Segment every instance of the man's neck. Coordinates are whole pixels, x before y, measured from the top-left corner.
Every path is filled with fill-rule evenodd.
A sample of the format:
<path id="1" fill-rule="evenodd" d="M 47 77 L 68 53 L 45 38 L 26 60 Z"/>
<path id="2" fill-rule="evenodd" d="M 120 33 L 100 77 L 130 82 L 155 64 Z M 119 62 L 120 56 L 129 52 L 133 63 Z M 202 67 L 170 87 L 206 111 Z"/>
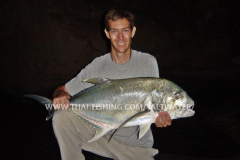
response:
<path id="1" fill-rule="evenodd" d="M 113 61 L 118 64 L 124 64 L 128 62 L 131 56 L 131 50 L 128 51 L 124 53 L 112 52 L 111 51 L 111 56 Z"/>

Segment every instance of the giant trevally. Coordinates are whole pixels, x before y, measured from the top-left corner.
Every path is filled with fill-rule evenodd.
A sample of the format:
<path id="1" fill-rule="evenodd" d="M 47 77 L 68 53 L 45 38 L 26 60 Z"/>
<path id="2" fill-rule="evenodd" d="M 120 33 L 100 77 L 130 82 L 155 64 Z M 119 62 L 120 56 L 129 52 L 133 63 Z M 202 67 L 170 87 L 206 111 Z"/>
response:
<path id="1" fill-rule="evenodd" d="M 109 131 L 120 127 L 139 126 L 140 129 L 138 138 L 141 138 L 148 130 L 151 124 L 154 123 L 157 116 L 160 111 L 167 111 L 171 118 L 171 119 L 175 119 L 193 116 L 196 112 L 193 110 L 194 102 L 182 88 L 169 80 L 157 78 L 140 78 L 120 79 L 116 80 L 104 78 L 92 78 L 84 81 L 95 85 L 77 94 L 70 99 L 70 109 L 85 122 L 95 129 L 96 133 L 93 138 L 87 142 L 92 142 L 103 136 Z M 50 116 L 46 118 L 48 119 L 53 115 L 54 111 L 51 100 L 37 95 L 25 95 L 25 97 L 37 100 L 39 102 L 48 108 Z"/>

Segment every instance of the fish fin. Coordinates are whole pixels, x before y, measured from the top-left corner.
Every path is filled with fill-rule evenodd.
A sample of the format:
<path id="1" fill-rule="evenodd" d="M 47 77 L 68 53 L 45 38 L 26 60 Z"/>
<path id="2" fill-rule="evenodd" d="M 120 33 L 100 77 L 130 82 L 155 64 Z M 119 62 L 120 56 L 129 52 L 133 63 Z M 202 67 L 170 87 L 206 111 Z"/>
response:
<path id="1" fill-rule="evenodd" d="M 46 121 L 50 119 L 51 119 L 51 118 L 54 114 L 55 111 L 53 106 L 52 104 L 52 100 L 49 99 L 41 96 L 29 94 L 27 95 L 22 96 L 25 98 L 28 98 L 36 101 L 45 106 L 48 111 L 49 116 L 46 117 Z"/>
<path id="2" fill-rule="evenodd" d="M 113 133 L 109 139 L 108 141 L 109 143 L 112 138 L 114 134 L 116 134 L 117 131 L 121 128 L 128 122 L 134 118 L 142 115 L 150 111 L 151 110 L 147 109 L 134 115 L 129 118 L 122 123 Z"/>
<path id="3" fill-rule="evenodd" d="M 97 85 L 99 85 L 111 82 L 113 80 L 106 78 L 88 78 L 90 79 L 86 79 L 82 82 L 86 82 L 91 83 Z"/>
<path id="4" fill-rule="evenodd" d="M 77 117 L 78 117 L 85 123 L 95 130 L 95 135 L 92 139 L 88 141 L 89 143 L 97 140 L 103 136 L 109 131 L 112 129 L 108 128 L 105 128 L 101 126 L 100 126 L 96 123 L 95 122 L 88 119 L 83 115 L 73 110 L 73 111 Z"/>
<path id="5" fill-rule="evenodd" d="M 109 131 L 110 131 L 110 129 L 101 127 L 99 127 L 95 128 L 96 133 L 95 134 L 95 135 L 92 139 L 88 141 L 90 143 L 97 140 L 103 136 Z"/>
<path id="6" fill-rule="evenodd" d="M 143 137 L 149 129 L 151 125 L 151 123 L 147 123 L 149 124 L 140 125 L 139 137 L 137 138 L 139 139 Z"/>

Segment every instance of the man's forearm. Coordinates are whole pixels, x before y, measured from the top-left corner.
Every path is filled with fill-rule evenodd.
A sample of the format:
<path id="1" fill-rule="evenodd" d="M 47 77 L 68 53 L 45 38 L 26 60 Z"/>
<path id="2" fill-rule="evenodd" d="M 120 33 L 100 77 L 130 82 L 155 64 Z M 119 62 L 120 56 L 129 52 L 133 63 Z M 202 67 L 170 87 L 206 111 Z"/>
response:
<path id="1" fill-rule="evenodd" d="M 54 98 L 63 97 L 67 97 L 69 100 L 71 96 L 70 95 L 66 89 L 64 85 L 59 87 L 54 91 L 54 92 L 52 96 L 53 98 L 54 100 Z"/>

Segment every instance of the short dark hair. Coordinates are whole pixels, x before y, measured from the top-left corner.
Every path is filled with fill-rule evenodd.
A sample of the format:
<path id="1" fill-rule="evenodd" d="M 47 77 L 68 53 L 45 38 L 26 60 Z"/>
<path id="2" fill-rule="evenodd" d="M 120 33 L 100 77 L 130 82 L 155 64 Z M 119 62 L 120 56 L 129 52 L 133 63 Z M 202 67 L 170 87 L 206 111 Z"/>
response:
<path id="1" fill-rule="evenodd" d="M 135 20 L 135 16 L 130 12 L 126 10 L 118 8 L 115 8 L 110 10 L 106 13 L 104 21 L 106 30 L 108 31 L 110 30 L 108 21 L 111 20 L 115 21 L 117 20 L 126 18 L 129 21 L 130 25 L 130 29 L 132 30 L 134 26 Z"/>

